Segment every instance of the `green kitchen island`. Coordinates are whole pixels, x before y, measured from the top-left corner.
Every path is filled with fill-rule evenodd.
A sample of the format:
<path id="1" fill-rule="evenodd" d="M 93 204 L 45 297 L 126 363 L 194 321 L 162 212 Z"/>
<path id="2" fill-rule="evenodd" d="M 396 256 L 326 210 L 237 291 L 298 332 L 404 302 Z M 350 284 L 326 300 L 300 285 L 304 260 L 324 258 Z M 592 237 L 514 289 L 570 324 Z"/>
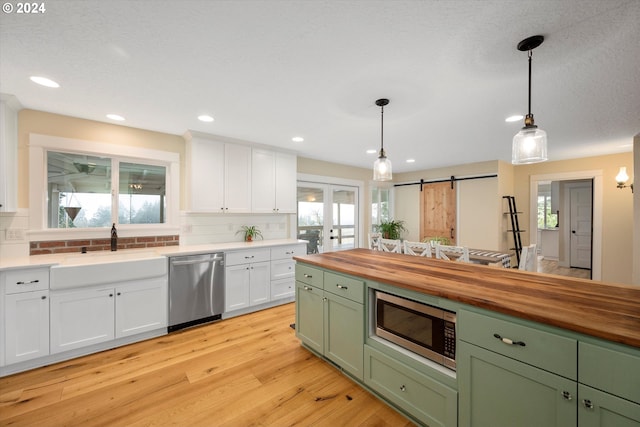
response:
<path id="1" fill-rule="evenodd" d="M 545 427 L 583 426 L 640 427 L 640 287 L 608 283 L 361 249 L 296 257 L 296 333 L 304 346 L 333 365 L 417 423 L 430 426 Z M 456 313 L 456 370 L 449 369 L 377 336 L 374 331 L 374 294 L 376 290 Z"/>

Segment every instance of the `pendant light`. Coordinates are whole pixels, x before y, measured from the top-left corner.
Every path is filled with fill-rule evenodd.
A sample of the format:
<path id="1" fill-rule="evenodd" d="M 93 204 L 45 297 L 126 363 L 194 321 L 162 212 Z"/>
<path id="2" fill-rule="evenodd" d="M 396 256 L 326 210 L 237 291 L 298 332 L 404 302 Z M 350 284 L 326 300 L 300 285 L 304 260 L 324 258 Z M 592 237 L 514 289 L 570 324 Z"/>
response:
<path id="1" fill-rule="evenodd" d="M 389 99 L 379 99 L 375 101 L 376 105 L 381 107 L 381 147 L 378 159 L 374 162 L 373 171 L 373 181 L 388 181 L 392 180 L 392 166 L 390 160 L 386 157 L 385 152 L 383 146 L 383 135 L 384 127 L 383 122 L 384 106 L 389 104 Z"/>
<path id="2" fill-rule="evenodd" d="M 531 112 L 531 76 L 532 50 L 541 45 L 544 40 L 543 35 L 536 35 L 523 40 L 517 45 L 518 51 L 528 51 L 529 71 L 528 98 L 528 113 L 525 118 L 524 122 L 525 126 L 513 137 L 512 154 L 512 164 L 526 164 L 542 162 L 547 160 L 547 135 L 545 131 L 537 127 L 534 123 L 534 118 Z"/>

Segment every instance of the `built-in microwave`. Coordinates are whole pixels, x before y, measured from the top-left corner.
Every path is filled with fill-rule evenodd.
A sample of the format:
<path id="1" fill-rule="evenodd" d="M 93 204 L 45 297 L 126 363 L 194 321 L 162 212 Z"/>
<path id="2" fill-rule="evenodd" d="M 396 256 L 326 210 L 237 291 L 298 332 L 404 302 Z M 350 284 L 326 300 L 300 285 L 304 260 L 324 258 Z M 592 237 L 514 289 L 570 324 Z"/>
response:
<path id="1" fill-rule="evenodd" d="M 455 354 L 456 350 L 456 314 L 452 312 L 408 299 L 379 291 L 375 291 L 375 334 L 380 337 L 451 369 L 456 370 Z"/>

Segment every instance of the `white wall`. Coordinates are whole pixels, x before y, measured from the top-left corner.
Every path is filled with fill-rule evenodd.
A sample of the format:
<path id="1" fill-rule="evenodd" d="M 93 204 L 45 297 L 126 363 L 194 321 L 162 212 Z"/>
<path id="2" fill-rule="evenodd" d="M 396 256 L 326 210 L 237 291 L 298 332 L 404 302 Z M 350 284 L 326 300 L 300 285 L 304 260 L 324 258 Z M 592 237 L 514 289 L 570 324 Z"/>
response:
<path id="1" fill-rule="evenodd" d="M 461 181 L 457 182 L 458 192 L 457 220 L 458 234 L 457 244 L 477 249 L 500 250 L 501 225 L 500 218 L 502 206 L 502 199 L 498 192 L 498 177 Z"/>

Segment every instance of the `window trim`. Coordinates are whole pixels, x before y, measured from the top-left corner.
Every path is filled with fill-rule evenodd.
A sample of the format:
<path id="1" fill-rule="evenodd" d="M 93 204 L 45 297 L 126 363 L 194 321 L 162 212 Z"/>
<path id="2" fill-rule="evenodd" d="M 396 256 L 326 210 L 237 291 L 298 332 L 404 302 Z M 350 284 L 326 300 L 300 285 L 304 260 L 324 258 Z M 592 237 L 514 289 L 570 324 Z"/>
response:
<path id="1" fill-rule="evenodd" d="M 104 231 L 109 227 L 73 229 L 53 229 L 47 228 L 46 208 L 47 186 L 47 176 L 46 151 L 53 151 L 69 152 L 92 155 L 114 157 L 121 161 L 147 162 L 166 166 L 167 180 L 166 199 L 167 205 L 166 216 L 166 224 L 122 224 L 119 228 L 119 234 L 123 237 L 132 236 L 179 235 L 179 182 L 180 173 L 179 164 L 180 158 L 179 153 L 155 150 L 146 148 L 75 139 L 37 134 L 29 134 L 29 204 L 30 240 L 42 241 L 64 239 L 107 238 L 109 234 Z"/>

